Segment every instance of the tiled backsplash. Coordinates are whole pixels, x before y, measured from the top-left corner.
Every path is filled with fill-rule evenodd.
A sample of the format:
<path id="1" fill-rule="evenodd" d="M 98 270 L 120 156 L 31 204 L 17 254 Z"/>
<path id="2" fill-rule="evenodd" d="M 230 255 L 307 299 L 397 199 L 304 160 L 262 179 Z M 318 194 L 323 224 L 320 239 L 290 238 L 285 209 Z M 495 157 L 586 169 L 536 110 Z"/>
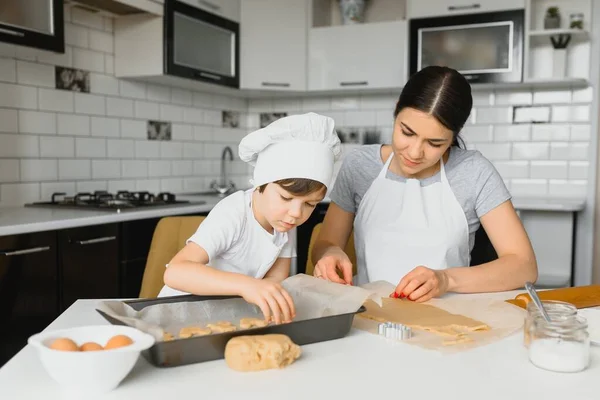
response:
<path id="1" fill-rule="evenodd" d="M 225 146 L 230 146 L 237 156 L 237 143 L 251 129 L 258 128 L 258 120 L 249 120 L 247 116 L 247 100 L 114 78 L 113 20 L 76 8 L 65 7 L 66 52 L 62 55 L 0 43 L 0 205 L 18 205 L 37 200 L 49 200 L 51 193 L 59 191 L 70 193 L 100 190 L 135 190 L 184 192 L 204 190 L 219 176 L 221 155 Z M 89 93 L 58 89 L 56 66 L 74 68 L 89 72 Z M 239 188 L 248 186 L 248 166 L 237 159 L 227 172 Z M 169 122 L 171 126 L 170 140 L 148 134 L 149 121 Z M 238 128 L 231 127 L 230 118 L 235 113 L 240 113 Z M 234 111 L 228 114 L 224 123 L 223 111 Z"/>
<path id="2" fill-rule="evenodd" d="M 514 196 L 585 197 L 587 189 L 589 150 L 591 130 L 590 119 L 592 96 L 592 87 L 584 89 L 562 90 L 523 90 L 473 91 L 474 109 L 462 136 L 468 148 L 480 150 L 496 166 Z M 285 112 L 289 114 L 313 111 L 332 117 L 336 122 L 337 129 L 343 132 L 355 131 L 362 132 L 373 131 L 381 133 L 381 142 L 389 143 L 392 131 L 393 111 L 399 93 L 392 94 L 281 99 L 277 98 L 250 100 L 249 113 L 272 112 Z M 522 123 L 517 121 L 536 121 Z"/>

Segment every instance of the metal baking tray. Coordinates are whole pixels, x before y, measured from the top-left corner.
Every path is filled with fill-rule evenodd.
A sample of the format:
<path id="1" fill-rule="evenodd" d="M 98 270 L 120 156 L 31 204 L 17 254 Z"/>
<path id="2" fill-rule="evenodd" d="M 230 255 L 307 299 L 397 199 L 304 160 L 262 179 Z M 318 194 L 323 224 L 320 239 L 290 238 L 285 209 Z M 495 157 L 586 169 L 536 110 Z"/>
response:
<path id="1" fill-rule="evenodd" d="M 342 338 L 350 331 L 355 314 L 367 311 L 362 305 L 356 312 L 299 321 L 278 325 L 271 325 L 260 328 L 255 328 L 188 338 L 162 342 L 157 342 L 142 354 L 151 364 L 157 367 L 172 367 L 215 360 L 223 359 L 226 344 L 233 337 L 245 335 L 257 335 L 277 333 L 287 335 L 295 344 L 302 345 Z M 216 300 L 234 298 L 239 296 L 210 296 L 181 295 L 159 298 L 129 300 L 124 302 L 139 312 L 146 307 L 158 304 L 197 301 Z M 116 325 L 123 325 L 123 323 L 111 317 L 100 310 L 96 310 L 109 322 Z"/>

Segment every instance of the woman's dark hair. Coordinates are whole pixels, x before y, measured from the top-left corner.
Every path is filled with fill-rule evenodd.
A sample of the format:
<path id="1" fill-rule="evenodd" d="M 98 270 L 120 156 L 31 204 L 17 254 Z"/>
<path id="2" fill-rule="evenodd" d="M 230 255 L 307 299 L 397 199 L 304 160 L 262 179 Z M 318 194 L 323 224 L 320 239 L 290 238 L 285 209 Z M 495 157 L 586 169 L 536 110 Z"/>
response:
<path id="1" fill-rule="evenodd" d="M 452 146 L 465 147 L 459 134 L 471 112 L 472 106 L 471 86 L 460 72 L 450 68 L 439 66 L 428 66 L 412 75 L 402 90 L 394 111 L 394 119 L 406 106 L 429 114 L 435 117 L 440 123 L 453 132 L 453 139 Z"/>
<path id="2" fill-rule="evenodd" d="M 293 195 L 300 196 L 305 196 L 317 192 L 321 191 L 325 189 L 325 185 L 322 183 L 314 180 L 303 178 L 290 178 L 286 179 L 278 180 L 272 183 L 277 184 Z M 261 193 L 266 189 L 267 183 L 258 187 L 259 193 Z"/>

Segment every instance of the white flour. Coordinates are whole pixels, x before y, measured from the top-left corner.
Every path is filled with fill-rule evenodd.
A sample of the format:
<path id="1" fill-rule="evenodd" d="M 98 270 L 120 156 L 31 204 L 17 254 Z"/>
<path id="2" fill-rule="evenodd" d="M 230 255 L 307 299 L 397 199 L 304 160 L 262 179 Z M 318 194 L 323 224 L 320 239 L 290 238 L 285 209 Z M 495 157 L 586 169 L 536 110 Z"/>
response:
<path id="1" fill-rule="evenodd" d="M 580 342 L 567 341 L 555 338 L 534 339 L 530 344 L 529 351 L 529 358 L 532 363 L 538 367 L 549 370 L 559 372 L 577 372 L 586 369 L 589 363 L 589 344 L 580 343 Z"/>

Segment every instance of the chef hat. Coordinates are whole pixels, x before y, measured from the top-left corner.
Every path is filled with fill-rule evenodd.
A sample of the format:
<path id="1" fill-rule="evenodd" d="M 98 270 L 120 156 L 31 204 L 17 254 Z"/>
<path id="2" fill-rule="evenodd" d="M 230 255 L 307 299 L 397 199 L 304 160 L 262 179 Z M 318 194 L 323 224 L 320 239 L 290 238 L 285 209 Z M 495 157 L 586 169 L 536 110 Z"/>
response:
<path id="1" fill-rule="evenodd" d="M 314 113 L 308 113 L 280 118 L 263 128 L 250 133 L 239 144 L 239 155 L 242 160 L 255 166 L 252 182 L 254 187 L 279 180 L 293 178 L 304 178 L 313 180 L 323 183 L 326 187 L 330 185 L 333 173 L 334 162 L 339 156 L 341 152 L 340 141 L 334 129 L 334 119 Z"/>

